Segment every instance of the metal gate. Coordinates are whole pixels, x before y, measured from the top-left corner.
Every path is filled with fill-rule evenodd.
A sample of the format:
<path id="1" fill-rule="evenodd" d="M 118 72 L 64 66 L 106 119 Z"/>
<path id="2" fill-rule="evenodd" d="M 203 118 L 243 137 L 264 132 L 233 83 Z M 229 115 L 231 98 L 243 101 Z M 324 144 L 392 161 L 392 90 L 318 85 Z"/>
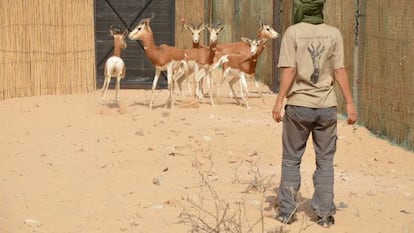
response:
<path id="1" fill-rule="evenodd" d="M 175 23 L 174 19 L 175 5 L 175 0 L 130 0 L 126 1 L 112 0 L 95 0 L 95 21 L 96 55 L 97 83 L 98 88 L 102 87 L 104 76 L 104 69 L 105 61 L 112 55 L 113 49 L 113 39 L 109 32 L 110 25 L 118 26 L 118 25 L 131 31 L 141 18 L 150 17 L 153 12 L 156 16 L 152 21 L 151 27 L 154 33 L 154 39 L 156 44 L 174 44 L 174 27 Z M 126 76 L 121 82 L 122 88 L 148 88 L 151 86 L 155 71 L 153 66 L 147 58 L 143 50 L 143 47 L 140 42 L 127 39 L 127 49 L 123 50 L 121 55 L 126 65 Z M 159 82 L 159 86 L 166 87 L 166 80 L 161 78 Z"/>

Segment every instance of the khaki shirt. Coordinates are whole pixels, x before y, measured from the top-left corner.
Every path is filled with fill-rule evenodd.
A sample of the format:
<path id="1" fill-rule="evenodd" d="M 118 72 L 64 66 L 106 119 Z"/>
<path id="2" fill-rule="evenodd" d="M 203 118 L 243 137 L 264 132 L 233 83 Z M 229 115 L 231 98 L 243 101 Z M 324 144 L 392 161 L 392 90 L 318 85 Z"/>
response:
<path id="1" fill-rule="evenodd" d="M 340 68 L 344 68 L 344 60 L 343 39 L 339 30 L 335 27 L 324 24 L 315 25 L 303 22 L 290 26 L 286 31 L 282 40 L 278 67 L 289 67 L 296 68 L 296 76 L 292 86 L 287 96 L 287 104 L 315 108 L 322 108 L 336 106 L 337 104 L 336 96 L 334 92 L 334 70 Z"/>

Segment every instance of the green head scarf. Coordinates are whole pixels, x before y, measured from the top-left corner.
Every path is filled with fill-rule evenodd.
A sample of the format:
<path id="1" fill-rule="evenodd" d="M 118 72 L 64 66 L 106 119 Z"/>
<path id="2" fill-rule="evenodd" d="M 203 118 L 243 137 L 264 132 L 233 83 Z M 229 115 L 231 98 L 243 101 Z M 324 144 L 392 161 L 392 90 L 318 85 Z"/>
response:
<path id="1" fill-rule="evenodd" d="M 293 17 L 294 24 L 302 22 L 305 22 L 313 24 L 320 24 L 324 22 L 323 17 L 323 9 L 325 1 L 326 0 L 294 0 L 294 19 Z"/>

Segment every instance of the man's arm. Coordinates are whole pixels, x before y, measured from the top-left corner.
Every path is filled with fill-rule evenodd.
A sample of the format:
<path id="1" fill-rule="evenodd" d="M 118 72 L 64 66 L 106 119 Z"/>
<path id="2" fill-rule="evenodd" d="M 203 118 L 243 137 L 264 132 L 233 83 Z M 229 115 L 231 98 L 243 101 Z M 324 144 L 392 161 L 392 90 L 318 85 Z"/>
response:
<path id="1" fill-rule="evenodd" d="M 348 117 L 347 118 L 348 124 L 354 124 L 357 120 L 357 113 L 353 103 L 352 95 L 348 81 L 347 71 L 343 68 L 338 68 L 340 69 L 335 69 L 335 78 L 341 90 L 343 95 L 346 102 L 346 106 L 347 112 Z"/>
<path id="2" fill-rule="evenodd" d="M 276 122 L 280 122 L 283 118 L 282 113 L 283 103 L 284 99 L 288 93 L 289 90 L 292 85 L 293 82 L 296 74 L 296 68 L 288 67 L 282 69 L 281 81 L 280 88 L 272 113 L 273 118 Z"/>

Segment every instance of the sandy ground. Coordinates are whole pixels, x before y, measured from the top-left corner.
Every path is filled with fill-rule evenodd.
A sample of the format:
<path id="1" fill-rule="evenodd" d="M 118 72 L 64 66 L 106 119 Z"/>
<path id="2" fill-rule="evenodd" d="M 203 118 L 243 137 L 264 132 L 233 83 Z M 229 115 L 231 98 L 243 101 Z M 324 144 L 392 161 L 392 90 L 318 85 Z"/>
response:
<path id="1" fill-rule="evenodd" d="M 0 120 L 1 124 L 0 145 L 0 233 L 92 233 L 99 232 L 112 233 L 119 232 L 166 233 L 203 232 L 202 228 L 226 226 L 228 230 L 219 232 L 295 232 L 317 233 L 322 232 L 345 233 L 375 232 L 388 233 L 414 233 L 414 154 L 373 135 L 362 126 L 349 126 L 341 118 L 338 125 L 338 149 L 335 160 L 335 201 L 338 208 L 335 225 L 329 229 L 323 229 L 316 224 L 309 203 L 313 190 L 311 177 L 315 166 L 311 140 L 304 157 L 298 221 L 290 225 L 284 225 L 267 216 L 275 212 L 276 190 L 280 177 L 281 147 L 281 124 L 274 123 L 270 114 L 276 94 L 265 93 L 265 106 L 254 91 L 250 100 L 252 109 L 248 110 L 224 95 L 219 106 L 211 107 L 206 99 L 196 106 L 188 106 L 186 101 L 178 101 L 176 108 L 171 110 L 162 107 L 168 95 L 166 90 L 156 90 L 155 109 L 148 111 L 149 90 L 121 90 L 121 103 L 117 105 L 113 103 L 114 92 L 112 88 L 108 93 L 108 103 L 101 105 L 99 91 L 86 95 L 49 96 L 11 99 L 0 102 Z"/>

